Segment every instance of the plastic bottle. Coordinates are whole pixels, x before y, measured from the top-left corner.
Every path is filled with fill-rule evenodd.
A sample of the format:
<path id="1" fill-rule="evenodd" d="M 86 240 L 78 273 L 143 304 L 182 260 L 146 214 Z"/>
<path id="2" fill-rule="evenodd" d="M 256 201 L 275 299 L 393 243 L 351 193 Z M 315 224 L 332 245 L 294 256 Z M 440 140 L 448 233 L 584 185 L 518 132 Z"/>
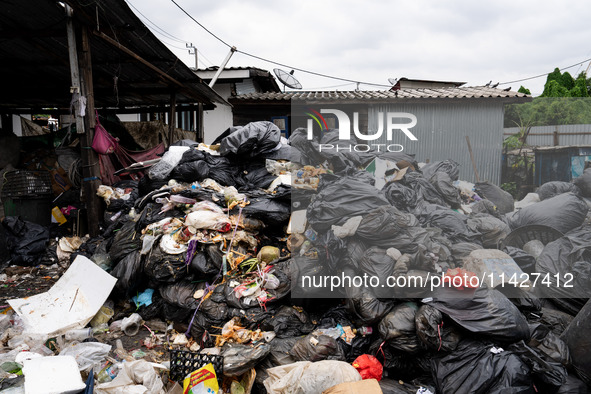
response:
<path id="1" fill-rule="evenodd" d="M 365 326 L 357 329 L 357 334 L 364 336 L 369 335 L 370 335 L 374 332 L 373 331 L 372 327 L 367 326 Z"/>
<path id="2" fill-rule="evenodd" d="M 121 339 L 117 339 L 116 342 L 116 346 L 115 353 L 118 359 L 122 361 L 124 360 L 127 361 L 134 361 L 134 359 L 123 347 L 123 345 Z"/>
<path id="3" fill-rule="evenodd" d="M 85 339 L 92 337 L 93 333 L 93 329 L 91 328 L 86 328 L 82 329 L 76 329 L 68 331 L 65 334 L 65 339 L 68 341 L 82 341 Z"/>
<path id="4" fill-rule="evenodd" d="M 109 361 L 107 361 L 107 362 L 98 374 L 97 379 L 99 383 L 107 383 L 113 380 L 117 375 L 119 371 L 119 369 L 118 364 L 114 364 Z"/>

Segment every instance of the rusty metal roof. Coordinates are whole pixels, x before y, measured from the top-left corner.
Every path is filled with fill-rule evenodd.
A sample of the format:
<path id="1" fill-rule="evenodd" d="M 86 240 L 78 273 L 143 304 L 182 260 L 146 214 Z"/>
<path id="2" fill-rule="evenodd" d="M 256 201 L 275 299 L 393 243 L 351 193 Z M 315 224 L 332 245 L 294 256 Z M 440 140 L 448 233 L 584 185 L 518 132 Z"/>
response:
<path id="1" fill-rule="evenodd" d="M 253 93 L 237 96 L 229 100 L 239 102 L 256 101 L 260 102 L 271 101 L 277 102 L 278 101 L 337 101 L 348 102 L 371 101 L 379 102 L 383 101 L 400 100 L 435 99 L 477 99 L 486 98 L 501 99 L 508 102 L 517 101 L 527 101 L 531 100 L 531 96 L 513 91 L 507 91 L 500 89 L 482 86 L 475 87 L 457 87 L 430 89 L 402 89 L 394 91 L 306 91 L 271 93 Z"/>
<path id="2" fill-rule="evenodd" d="M 114 107 L 123 108 L 161 105 L 169 102 L 171 91 L 175 90 L 177 104 L 201 102 L 212 108 L 213 102 L 224 103 L 224 99 L 205 84 L 161 42 L 152 33 L 137 17 L 123 0 L 62 0 L 72 7 L 77 38 L 77 49 L 81 50 L 79 26 L 86 25 L 90 30 L 89 40 L 93 71 L 94 97 L 96 107 Z M 0 18 L 0 110 L 6 112 L 19 108 L 68 108 L 71 99 L 70 88 L 71 84 L 66 29 L 66 16 L 64 6 L 55 0 L 9 0 L 3 2 Z"/>

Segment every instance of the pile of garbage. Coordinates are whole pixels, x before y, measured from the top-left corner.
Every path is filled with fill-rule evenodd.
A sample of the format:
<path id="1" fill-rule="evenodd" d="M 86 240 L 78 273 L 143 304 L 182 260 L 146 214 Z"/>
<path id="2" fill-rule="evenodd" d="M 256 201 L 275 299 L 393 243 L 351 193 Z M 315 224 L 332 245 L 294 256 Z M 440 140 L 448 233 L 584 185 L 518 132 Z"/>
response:
<path id="1" fill-rule="evenodd" d="M 0 356 L 0 388 L 20 385 L 14 371 L 24 371 L 26 385 L 44 378 L 35 374 L 48 368 L 80 369 L 99 393 L 133 392 L 140 384 L 147 393 L 175 392 L 174 382 L 233 393 L 348 392 L 392 393 L 465 392 L 586 392 L 591 380 L 590 340 L 585 334 L 591 326 L 591 221 L 591 169 L 573 183 L 549 182 L 520 201 L 490 182 L 469 183 L 458 179 L 458 164 L 452 160 L 423 164 L 403 152 L 357 152 L 339 148 L 338 131 L 328 131 L 310 141 L 304 128 L 295 130 L 287 141 L 271 122 L 257 122 L 227 130 L 216 145 L 171 146 L 140 181 L 124 181 L 96 190 L 106 203 L 101 237 L 86 239 L 63 239 L 48 248 L 22 248 L 22 231 L 29 223 L 7 218 L 3 223 L 12 255 L 28 252 L 21 262 L 34 266 L 54 253 L 69 278 L 75 278 L 89 260 L 106 276 L 92 307 L 70 325 L 34 330 L 25 312 L 34 310 L 31 302 L 12 302 L 0 318 L 3 352 Z M 161 359 L 154 363 L 132 357 L 118 344 L 83 342 L 66 333 L 88 326 L 95 333 L 135 336 L 143 326 L 151 330 L 141 343 L 148 349 L 161 349 Z M 76 310 L 76 295 L 70 291 L 67 306 Z M 371 278 L 361 286 L 344 278 Z M 61 288 L 85 288 L 73 279 Z M 47 345 L 50 338 L 58 338 L 54 349 Z M 149 327 L 162 324 L 159 335 Z M 82 390 L 81 375 L 73 383 Z M 42 340 L 27 337 L 34 331 Z M 91 274 L 99 282 L 101 273 Z"/>

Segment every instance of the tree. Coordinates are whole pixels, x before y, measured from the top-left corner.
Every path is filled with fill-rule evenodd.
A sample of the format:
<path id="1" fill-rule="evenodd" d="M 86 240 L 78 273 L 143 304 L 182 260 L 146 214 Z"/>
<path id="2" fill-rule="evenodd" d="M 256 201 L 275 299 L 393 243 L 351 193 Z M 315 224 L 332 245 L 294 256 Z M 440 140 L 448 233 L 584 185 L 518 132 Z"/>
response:
<path id="1" fill-rule="evenodd" d="M 591 79 L 587 79 L 585 72 L 581 72 L 575 80 L 568 72 L 561 73 L 556 67 L 553 72 L 548 74 L 543 93 L 530 103 L 510 105 L 506 107 L 504 127 L 522 126 L 526 124 L 531 126 L 546 125 L 575 124 L 582 124 L 591 123 L 591 100 L 583 99 L 590 97 L 591 85 Z M 530 93 L 523 85 L 518 91 L 524 93 Z"/>

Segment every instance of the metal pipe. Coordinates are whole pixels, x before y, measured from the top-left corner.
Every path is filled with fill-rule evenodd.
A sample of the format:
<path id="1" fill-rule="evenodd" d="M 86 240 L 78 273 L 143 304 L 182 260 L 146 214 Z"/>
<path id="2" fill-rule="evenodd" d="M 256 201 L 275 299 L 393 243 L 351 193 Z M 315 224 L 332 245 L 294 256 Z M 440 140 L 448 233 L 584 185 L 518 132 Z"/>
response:
<path id="1" fill-rule="evenodd" d="M 234 46 L 230 48 L 230 51 L 222 63 L 222 65 L 220 66 L 212 79 L 209 84 L 209 87 L 212 88 L 217 80 L 219 76 L 229 61 L 233 54 L 233 53 L 238 49 Z"/>

